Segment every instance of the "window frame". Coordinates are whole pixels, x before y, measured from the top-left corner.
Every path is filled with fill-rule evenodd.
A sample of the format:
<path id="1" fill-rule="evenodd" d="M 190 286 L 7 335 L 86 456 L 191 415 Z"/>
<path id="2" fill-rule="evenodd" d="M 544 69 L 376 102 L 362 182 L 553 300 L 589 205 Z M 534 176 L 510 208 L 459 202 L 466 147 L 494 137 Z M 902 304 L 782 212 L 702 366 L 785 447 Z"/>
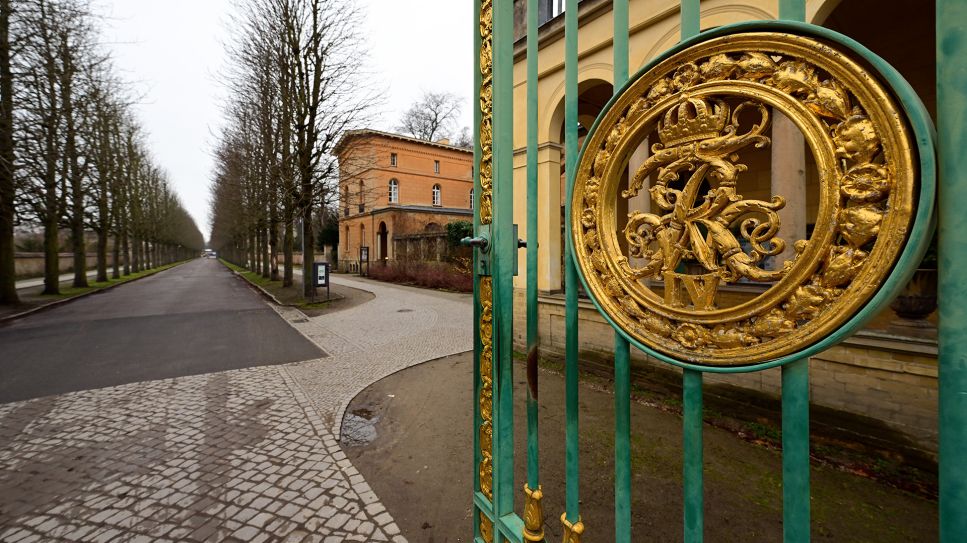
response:
<path id="1" fill-rule="evenodd" d="M 388 203 L 393 204 L 399 204 L 399 181 L 395 178 L 389 180 Z"/>
<path id="2" fill-rule="evenodd" d="M 440 174 L 440 160 L 434 160 L 434 173 L 436 174 Z"/>
<path id="3" fill-rule="evenodd" d="M 438 183 L 433 185 L 432 190 L 432 206 L 442 206 L 442 186 Z"/>
<path id="4" fill-rule="evenodd" d="M 390 166 L 393 167 L 397 167 L 398 165 L 398 157 L 397 153 L 390 153 Z"/>

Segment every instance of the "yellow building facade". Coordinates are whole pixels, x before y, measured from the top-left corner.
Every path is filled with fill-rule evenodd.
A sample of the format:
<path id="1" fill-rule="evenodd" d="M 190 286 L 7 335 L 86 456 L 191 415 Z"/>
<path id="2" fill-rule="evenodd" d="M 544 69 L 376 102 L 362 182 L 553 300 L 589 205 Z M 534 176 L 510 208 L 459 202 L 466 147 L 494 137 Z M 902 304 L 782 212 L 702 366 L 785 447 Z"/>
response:
<path id="1" fill-rule="evenodd" d="M 907 436 L 916 447 L 932 455 L 937 445 L 936 403 L 937 399 L 935 321 L 928 314 L 902 317 L 887 310 L 865 330 L 811 361 L 811 399 L 814 404 L 853 414 Z M 564 192 L 564 28 L 554 2 L 545 2 L 539 35 L 538 76 L 538 232 L 526 232 L 526 202 L 522 197 L 515 200 L 515 219 L 523 239 L 538 241 L 539 332 L 542 352 L 558 356 L 564 349 L 563 249 Z M 920 95 L 932 116 L 935 112 L 934 3 L 916 3 L 900 0 L 868 1 L 811 0 L 807 2 L 807 20 L 852 37 L 895 66 Z M 768 200 L 776 193 L 787 196 L 787 205 L 781 212 L 780 237 L 805 240 L 811 233 L 818 206 L 818 176 L 811 155 L 794 124 L 775 114 L 770 132 L 771 146 L 750 156 L 741 180 L 744 197 Z M 610 0 L 584 0 L 579 3 L 578 73 L 580 142 L 613 93 L 613 23 Z M 680 39 L 678 0 L 630 0 L 629 70 L 632 75 Z M 514 181 L 516 194 L 526 193 L 526 67 L 523 2 L 517 2 L 514 79 L 515 129 Z M 779 10 L 777 0 L 702 0 L 701 5 L 702 30 L 750 20 L 776 19 Z M 580 303 L 580 340 L 583 360 L 598 360 L 607 367 L 613 343 L 613 331 L 586 297 Z M 707 374 L 707 381 L 776 396 L 779 391 L 779 369 L 751 374 Z M 521 251 L 516 285 L 515 342 L 524 346 L 526 264 Z M 738 285 L 722 294 L 739 300 L 754 297 L 761 285 Z M 649 157 L 648 145 L 643 145 L 628 164 L 632 170 Z M 646 190 L 626 204 L 647 211 L 649 203 Z M 633 353 L 639 369 L 655 363 L 641 353 Z M 793 249 L 791 245 L 769 265 L 780 266 Z"/>

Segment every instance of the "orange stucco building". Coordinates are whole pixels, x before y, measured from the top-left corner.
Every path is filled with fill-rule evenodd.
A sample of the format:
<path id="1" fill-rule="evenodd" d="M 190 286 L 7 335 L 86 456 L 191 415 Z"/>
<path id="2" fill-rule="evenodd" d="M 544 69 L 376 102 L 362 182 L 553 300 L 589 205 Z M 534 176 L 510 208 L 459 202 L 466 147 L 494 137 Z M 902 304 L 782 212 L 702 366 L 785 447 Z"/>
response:
<path id="1" fill-rule="evenodd" d="M 434 246 L 442 241 L 446 223 L 458 220 L 472 221 L 473 191 L 472 172 L 473 154 L 471 150 L 449 145 L 447 141 L 431 142 L 391 133 L 367 129 L 347 132 L 335 148 L 340 168 L 338 269 L 352 272 L 359 271 L 361 253 L 366 250 L 370 262 L 395 260 L 403 249 L 415 242 L 428 242 Z M 422 254 L 429 258 L 439 258 L 440 252 L 432 247 Z"/>

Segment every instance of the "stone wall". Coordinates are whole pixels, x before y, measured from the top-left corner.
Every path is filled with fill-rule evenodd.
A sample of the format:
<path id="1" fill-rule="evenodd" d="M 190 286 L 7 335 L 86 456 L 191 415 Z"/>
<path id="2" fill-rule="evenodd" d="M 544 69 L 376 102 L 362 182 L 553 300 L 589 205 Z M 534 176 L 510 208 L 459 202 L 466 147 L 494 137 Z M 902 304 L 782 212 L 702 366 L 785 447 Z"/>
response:
<path id="1" fill-rule="evenodd" d="M 27 278 L 42 277 L 44 273 L 44 253 L 23 253 L 19 252 L 15 254 L 15 276 L 19 279 Z M 61 274 L 73 272 L 73 253 L 59 253 L 59 270 Z M 88 270 L 92 270 L 96 269 L 97 263 L 97 255 L 93 253 L 86 254 L 86 265 Z M 107 256 L 107 260 L 109 268 L 113 265 L 113 254 L 109 251 Z"/>
<path id="2" fill-rule="evenodd" d="M 913 447 L 933 457 L 937 450 L 937 349 L 935 341 L 895 337 L 871 331 L 862 331 L 840 344 L 810 359 L 810 400 L 812 404 L 854 415 L 874 419 L 908 439 Z M 579 302 L 579 343 L 583 358 L 611 359 L 613 355 L 614 331 L 588 299 Z M 542 354 L 562 358 L 564 350 L 564 297 L 559 295 L 546 295 L 539 298 L 539 335 Z M 705 383 L 729 385 L 777 398 L 780 393 L 780 368 L 757 372 L 732 374 L 705 373 Z M 514 318 L 515 349 L 525 351 L 526 304 L 523 289 L 515 291 Z M 659 362 L 632 348 L 632 366 L 656 366 L 679 373 L 678 368 Z"/>
<path id="3" fill-rule="evenodd" d="M 447 260 L 449 253 L 446 232 L 431 232 L 419 234 L 399 235 L 393 237 L 393 250 L 396 260 L 439 261 Z"/>

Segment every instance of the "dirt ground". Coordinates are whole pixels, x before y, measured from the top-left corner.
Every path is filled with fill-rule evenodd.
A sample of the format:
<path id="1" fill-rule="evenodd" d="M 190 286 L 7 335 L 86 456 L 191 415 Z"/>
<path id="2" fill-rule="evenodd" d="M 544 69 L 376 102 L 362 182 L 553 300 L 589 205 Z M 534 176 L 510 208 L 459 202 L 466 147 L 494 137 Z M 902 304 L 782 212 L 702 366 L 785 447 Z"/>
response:
<path id="1" fill-rule="evenodd" d="M 344 426 L 344 447 L 347 454 L 384 502 L 409 541 L 431 543 L 471 541 L 472 422 L 472 356 L 468 353 L 429 362 L 389 376 L 364 391 L 351 403 Z M 725 430 L 707 426 L 704 432 L 706 541 L 781 541 L 781 458 L 779 452 L 750 443 Z M 815 464 L 812 469 L 812 534 L 814 541 L 925 542 L 937 541 L 937 503 L 870 480 Z M 633 533 L 636 541 L 682 541 L 681 422 L 680 416 L 640 404 L 632 404 Z M 588 541 L 611 541 L 613 532 L 613 397 L 609 391 L 582 383 L 580 394 L 581 468 L 581 511 Z M 558 372 L 540 371 L 541 477 L 545 495 L 545 528 L 548 541 L 561 540 L 559 519 L 564 502 L 564 379 Z M 515 366 L 516 480 L 522 487 L 526 462 L 523 366 Z M 517 512 L 522 511 L 522 494 L 518 494 Z"/>

